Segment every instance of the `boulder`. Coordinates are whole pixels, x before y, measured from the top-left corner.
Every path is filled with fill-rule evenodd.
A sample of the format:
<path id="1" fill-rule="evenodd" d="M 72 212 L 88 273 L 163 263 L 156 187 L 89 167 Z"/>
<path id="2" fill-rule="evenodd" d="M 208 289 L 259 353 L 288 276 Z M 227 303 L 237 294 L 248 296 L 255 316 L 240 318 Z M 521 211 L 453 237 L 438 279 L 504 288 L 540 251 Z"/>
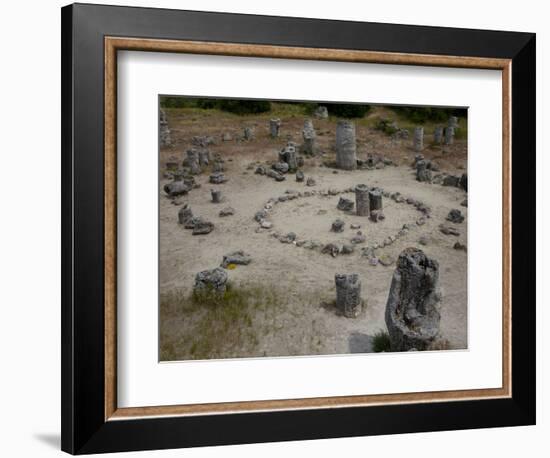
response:
<path id="1" fill-rule="evenodd" d="M 223 256 L 223 259 L 221 265 L 222 268 L 227 268 L 228 264 L 245 265 L 249 265 L 252 260 L 252 258 L 242 250 L 236 251 Z"/>
<path id="2" fill-rule="evenodd" d="M 196 274 L 195 278 L 194 291 L 197 292 L 205 292 L 224 293 L 226 290 L 228 277 L 227 272 L 222 268 L 218 267 L 214 269 L 202 271 Z"/>

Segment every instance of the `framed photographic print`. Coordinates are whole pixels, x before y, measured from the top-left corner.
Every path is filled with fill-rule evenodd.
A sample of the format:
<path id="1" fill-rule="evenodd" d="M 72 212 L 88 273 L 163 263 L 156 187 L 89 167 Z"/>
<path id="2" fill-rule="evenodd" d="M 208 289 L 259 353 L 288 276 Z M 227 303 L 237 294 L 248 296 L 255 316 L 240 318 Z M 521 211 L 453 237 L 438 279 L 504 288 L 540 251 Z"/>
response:
<path id="1" fill-rule="evenodd" d="M 62 174 L 63 178 L 62 450 L 75 454 L 535 424 L 535 34 L 77 4 L 62 8 Z"/>

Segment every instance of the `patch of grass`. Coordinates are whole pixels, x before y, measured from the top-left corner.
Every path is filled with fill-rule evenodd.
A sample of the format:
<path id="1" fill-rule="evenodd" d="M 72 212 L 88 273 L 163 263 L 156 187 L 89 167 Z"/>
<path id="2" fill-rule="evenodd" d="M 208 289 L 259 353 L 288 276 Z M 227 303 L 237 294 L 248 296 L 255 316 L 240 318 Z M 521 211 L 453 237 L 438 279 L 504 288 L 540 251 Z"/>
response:
<path id="1" fill-rule="evenodd" d="M 373 352 L 387 352 L 391 351 L 391 345 L 389 333 L 386 331 L 381 330 L 374 334 L 372 341 Z"/>
<path id="2" fill-rule="evenodd" d="M 161 316 L 160 343 L 160 360 L 209 359 L 228 357 L 235 355 L 251 352 L 258 344 L 257 330 L 255 326 L 255 315 L 272 311 L 283 304 L 281 296 L 274 289 L 259 285 L 235 285 L 231 284 L 224 293 L 216 293 L 212 291 L 197 292 L 186 294 L 176 291 L 161 296 L 160 311 Z"/>

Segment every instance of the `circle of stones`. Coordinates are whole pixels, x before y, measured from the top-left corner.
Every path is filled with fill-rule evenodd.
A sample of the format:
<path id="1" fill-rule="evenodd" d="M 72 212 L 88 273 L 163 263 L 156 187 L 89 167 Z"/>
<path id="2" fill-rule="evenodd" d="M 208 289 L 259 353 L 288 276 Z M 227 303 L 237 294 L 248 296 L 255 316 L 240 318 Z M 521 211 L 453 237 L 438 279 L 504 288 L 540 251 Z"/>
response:
<path id="1" fill-rule="evenodd" d="M 399 231 L 394 234 L 389 236 L 382 241 L 362 248 L 362 255 L 371 258 L 375 258 L 374 250 L 386 247 L 392 244 L 400 238 L 404 236 L 416 226 L 422 226 L 430 216 L 431 209 L 422 202 L 410 197 L 405 197 L 398 192 L 389 193 L 380 188 L 376 188 L 386 198 L 391 198 L 394 202 L 413 206 L 422 215 L 413 223 L 405 223 Z M 258 231 L 272 229 L 273 223 L 268 220 L 269 215 L 276 205 L 286 202 L 301 198 L 307 198 L 315 196 L 328 197 L 355 192 L 354 186 L 340 190 L 335 189 L 303 191 L 288 190 L 282 195 L 278 197 L 272 197 L 265 203 L 262 209 L 255 213 L 254 218 L 259 226 Z M 282 243 L 293 244 L 299 247 L 312 250 L 321 249 L 321 252 L 331 254 L 334 258 L 339 254 L 351 254 L 354 250 L 353 242 L 340 248 L 333 243 L 324 244 L 314 240 L 298 239 L 295 233 L 291 232 L 283 234 L 274 231 L 271 235 Z M 354 242 L 357 244 L 363 242 Z"/>

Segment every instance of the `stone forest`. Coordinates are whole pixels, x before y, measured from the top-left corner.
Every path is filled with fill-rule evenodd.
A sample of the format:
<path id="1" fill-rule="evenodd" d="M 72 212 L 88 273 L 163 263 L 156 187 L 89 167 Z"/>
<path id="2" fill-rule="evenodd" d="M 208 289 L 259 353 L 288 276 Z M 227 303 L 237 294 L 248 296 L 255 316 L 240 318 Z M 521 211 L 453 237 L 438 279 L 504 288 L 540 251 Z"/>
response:
<path id="1" fill-rule="evenodd" d="M 159 120 L 160 351 L 161 361 L 177 360 L 320 355 L 383 352 L 460 350 L 467 348 L 467 113 L 466 109 L 410 109 L 387 106 L 365 106 L 271 102 L 244 102 L 245 112 L 224 108 L 231 103 L 173 97 L 161 98 Z"/>

